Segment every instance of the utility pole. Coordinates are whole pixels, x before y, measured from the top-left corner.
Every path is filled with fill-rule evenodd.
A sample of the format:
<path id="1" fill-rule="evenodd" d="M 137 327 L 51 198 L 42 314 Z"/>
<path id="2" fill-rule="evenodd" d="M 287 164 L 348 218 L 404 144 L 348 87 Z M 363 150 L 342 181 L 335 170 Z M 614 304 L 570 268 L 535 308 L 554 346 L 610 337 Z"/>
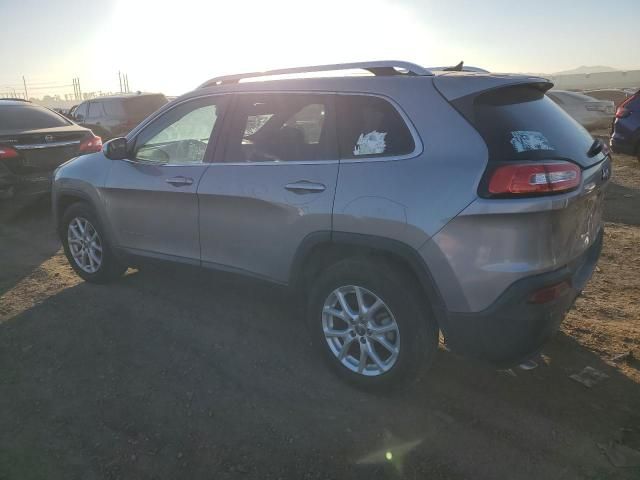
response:
<path id="1" fill-rule="evenodd" d="M 118 71 L 119 80 L 120 88 L 120 93 L 124 92 L 123 91 L 123 89 L 122 76 L 120 71 Z"/>
<path id="2" fill-rule="evenodd" d="M 27 89 L 26 80 L 24 76 L 22 76 L 24 88 L 25 95 L 25 99 L 27 100 L 29 99 Z"/>
<path id="3" fill-rule="evenodd" d="M 125 73 L 126 90 L 127 93 L 130 93 L 130 91 L 128 79 L 128 72 L 126 75 Z"/>

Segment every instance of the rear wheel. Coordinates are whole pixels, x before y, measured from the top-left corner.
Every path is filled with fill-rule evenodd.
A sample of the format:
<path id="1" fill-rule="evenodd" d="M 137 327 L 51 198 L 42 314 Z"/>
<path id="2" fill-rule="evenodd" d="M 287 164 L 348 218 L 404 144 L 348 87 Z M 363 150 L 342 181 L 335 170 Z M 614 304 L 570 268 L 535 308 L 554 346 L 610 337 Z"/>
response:
<path id="1" fill-rule="evenodd" d="M 71 266 L 78 275 L 89 282 L 104 283 L 120 277 L 126 271 L 127 266 L 121 263 L 114 255 L 97 216 L 89 205 L 83 202 L 79 202 L 70 206 L 64 213 L 61 226 L 61 238 L 66 256 Z"/>
<path id="2" fill-rule="evenodd" d="M 438 328 L 433 319 L 425 312 L 412 279 L 393 264 L 363 260 L 346 260 L 333 265 L 321 273 L 311 290 L 308 309 L 308 315 L 314 343 L 331 368 L 341 377 L 359 387 L 383 390 L 394 385 L 414 379 L 434 357 L 438 346 Z"/>

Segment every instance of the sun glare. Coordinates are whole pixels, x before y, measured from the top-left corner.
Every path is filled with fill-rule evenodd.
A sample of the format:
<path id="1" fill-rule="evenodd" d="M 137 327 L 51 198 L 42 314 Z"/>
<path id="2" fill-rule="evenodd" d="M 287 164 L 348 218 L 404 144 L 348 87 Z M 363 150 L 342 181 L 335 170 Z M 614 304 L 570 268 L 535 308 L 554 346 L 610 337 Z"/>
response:
<path id="1" fill-rule="evenodd" d="M 424 63 L 435 57 L 430 53 L 430 34 L 424 23 L 419 23 L 407 9 L 382 0 L 348 2 L 333 0 L 307 5 L 299 1 L 287 0 L 277 2 L 204 2 L 196 0 L 183 0 L 166 7 L 152 0 L 122 0 L 106 20 L 94 39 L 96 50 L 114 52 L 96 59 L 93 65 L 94 76 L 112 75 L 119 70 L 127 71 L 135 88 L 156 89 L 175 95 L 190 90 L 207 79 L 216 75 L 294 66 L 380 59 L 402 59 Z M 300 9 L 309 9 L 308 14 L 301 22 Z"/>

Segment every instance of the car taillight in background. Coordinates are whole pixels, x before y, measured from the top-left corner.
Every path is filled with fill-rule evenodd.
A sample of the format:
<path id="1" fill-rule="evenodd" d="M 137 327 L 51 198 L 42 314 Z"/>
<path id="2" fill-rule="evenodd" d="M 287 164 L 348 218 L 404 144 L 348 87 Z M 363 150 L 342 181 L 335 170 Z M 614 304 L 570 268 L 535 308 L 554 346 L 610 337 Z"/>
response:
<path id="1" fill-rule="evenodd" d="M 581 171 L 578 166 L 569 162 L 521 163 L 502 165 L 492 171 L 488 183 L 488 193 L 492 196 L 540 195 L 565 192 L 572 190 L 579 186 L 581 181 Z"/>
<path id="2" fill-rule="evenodd" d="M 18 156 L 18 152 L 13 148 L 5 146 L 0 145 L 0 160 L 3 160 L 17 157 Z"/>
<path id="3" fill-rule="evenodd" d="M 630 109 L 626 108 L 627 105 L 633 100 L 637 98 L 637 94 L 631 96 L 622 102 L 618 107 L 615 116 L 617 118 L 623 118 L 627 117 L 632 113 Z"/>
<path id="4" fill-rule="evenodd" d="M 102 150 L 102 141 L 101 137 L 97 136 L 91 136 L 82 141 L 79 147 L 79 152 L 83 154 L 89 153 L 93 153 L 98 152 Z"/>

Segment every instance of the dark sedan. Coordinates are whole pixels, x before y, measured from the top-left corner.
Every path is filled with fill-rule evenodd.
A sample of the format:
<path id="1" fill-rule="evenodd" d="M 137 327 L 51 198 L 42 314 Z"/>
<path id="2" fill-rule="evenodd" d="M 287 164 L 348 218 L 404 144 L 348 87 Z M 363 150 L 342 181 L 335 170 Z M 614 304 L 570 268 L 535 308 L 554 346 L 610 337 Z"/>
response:
<path id="1" fill-rule="evenodd" d="M 77 125 L 56 112 L 30 102 L 17 100 L 0 100 L 0 199 L 5 201 L 11 198 L 49 193 L 51 186 L 51 176 L 56 167 L 68 160 L 82 154 L 101 151 L 103 141 L 88 129 Z"/>

